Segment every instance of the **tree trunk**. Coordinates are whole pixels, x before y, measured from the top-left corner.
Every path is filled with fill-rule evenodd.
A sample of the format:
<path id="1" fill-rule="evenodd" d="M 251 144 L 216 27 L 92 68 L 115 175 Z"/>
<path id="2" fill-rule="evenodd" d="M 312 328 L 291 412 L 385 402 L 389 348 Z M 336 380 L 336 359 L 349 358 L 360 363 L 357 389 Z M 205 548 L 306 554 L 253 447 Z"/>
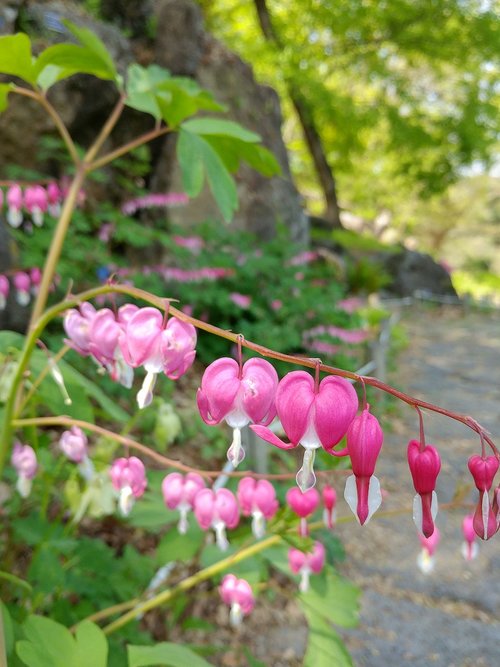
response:
<path id="1" fill-rule="evenodd" d="M 340 217 L 340 209 L 338 204 L 336 182 L 331 168 L 326 157 L 321 138 L 314 122 L 313 116 L 307 102 L 291 81 L 287 81 L 288 92 L 300 122 L 305 140 L 312 158 L 319 183 L 323 192 L 325 203 L 325 209 L 322 216 L 331 223 L 332 228 L 342 228 Z M 265 38 L 281 49 L 282 44 L 274 29 L 266 0 L 254 0 L 260 27 Z"/>

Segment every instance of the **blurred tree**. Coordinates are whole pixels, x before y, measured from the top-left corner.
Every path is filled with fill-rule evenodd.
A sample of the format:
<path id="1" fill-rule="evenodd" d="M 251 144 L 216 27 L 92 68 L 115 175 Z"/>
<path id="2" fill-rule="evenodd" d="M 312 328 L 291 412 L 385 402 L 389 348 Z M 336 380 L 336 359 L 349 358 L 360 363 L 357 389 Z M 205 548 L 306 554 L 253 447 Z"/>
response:
<path id="1" fill-rule="evenodd" d="M 391 210 L 411 196 L 433 197 L 461 177 L 467 165 L 489 165 L 498 135 L 498 65 L 500 53 L 499 0 L 290 0 L 199 0 L 204 8 L 210 29 L 255 66 L 257 76 L 277 88 L 282 97 L 288 121 L 284 131 L 292 152 L 292 165 L 313 211 L 319 213 L 318 184 L 322 193 L 323 214 L 333 224 L 338 224 L 337 184 L 343 206 L 366 218 L 374 218 L 383 209 Z"/>

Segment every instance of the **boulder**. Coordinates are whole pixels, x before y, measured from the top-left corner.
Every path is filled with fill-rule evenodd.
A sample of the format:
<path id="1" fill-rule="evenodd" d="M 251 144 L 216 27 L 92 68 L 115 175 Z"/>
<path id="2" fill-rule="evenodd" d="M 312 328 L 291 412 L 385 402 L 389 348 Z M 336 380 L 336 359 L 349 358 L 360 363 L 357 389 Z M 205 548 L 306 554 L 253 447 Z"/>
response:
<path id="1" fill-rule="evenodd" d="M 403 297 L 416 295 L 416 293 L 454 297 L 458 298 L 449 274 L 444 267 L 439 264 L 429 255 L 404 248 L 401 252 L 386 255 L 381 262 L 384 271 L 391 276 L 392 281 L 385 289 L 392 294 Z"/>

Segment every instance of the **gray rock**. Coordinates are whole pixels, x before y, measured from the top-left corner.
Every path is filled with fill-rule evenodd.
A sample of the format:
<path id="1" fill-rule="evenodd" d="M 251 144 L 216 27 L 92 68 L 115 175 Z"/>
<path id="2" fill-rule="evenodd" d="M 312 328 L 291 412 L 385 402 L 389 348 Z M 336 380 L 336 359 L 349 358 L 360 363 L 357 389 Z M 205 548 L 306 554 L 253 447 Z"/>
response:
<path id="1" fill-rule="evenodd" d="M 405 249 L 399 253 L 389 254 L 382 259 L 382 268 L 392 277 L 392 282 L 386 289 L 392 293 L 401 296 L 412 296 L 417 292 L 423 292 L 433 295 L 445 295 L 458 297 L 452 283 L 449 273 L 429 255 Z"/>

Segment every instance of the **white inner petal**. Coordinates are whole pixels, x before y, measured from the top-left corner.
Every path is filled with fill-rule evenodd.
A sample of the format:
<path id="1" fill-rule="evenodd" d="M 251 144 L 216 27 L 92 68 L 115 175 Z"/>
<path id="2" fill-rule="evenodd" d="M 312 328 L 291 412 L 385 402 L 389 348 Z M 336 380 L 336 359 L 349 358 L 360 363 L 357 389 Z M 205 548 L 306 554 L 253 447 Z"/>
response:
<path id="1" fill-rule="evenodd" d="M 489 503 L 489 497 L 487 492 L 484 491 L 482 501 L 482 517 L 483 523 L 484 539 L 487 540 L 488 536 L 488 524 L 490 504 Z"/>

